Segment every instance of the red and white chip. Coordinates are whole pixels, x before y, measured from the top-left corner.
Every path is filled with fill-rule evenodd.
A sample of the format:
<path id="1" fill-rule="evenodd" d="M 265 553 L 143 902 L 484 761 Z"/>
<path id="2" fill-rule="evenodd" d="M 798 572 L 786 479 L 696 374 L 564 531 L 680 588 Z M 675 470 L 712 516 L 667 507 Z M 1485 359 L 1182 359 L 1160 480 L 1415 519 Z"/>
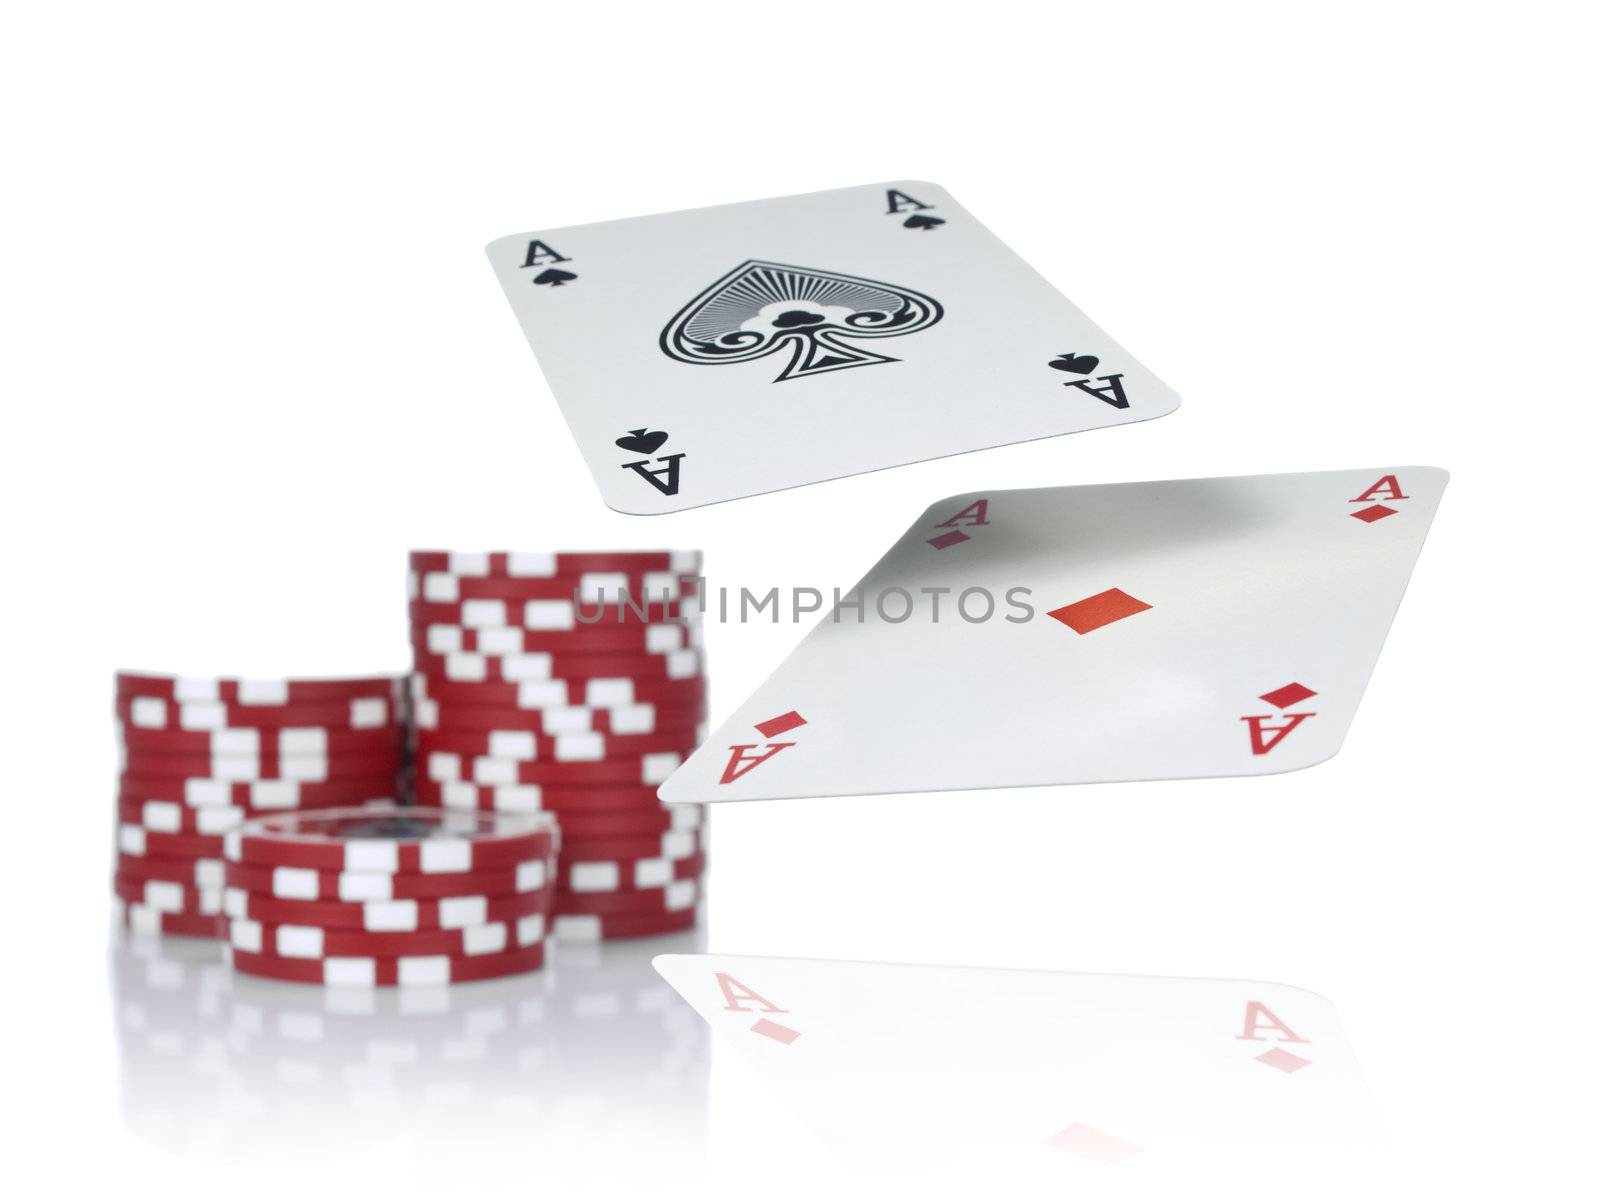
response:
<path id="1" fill-rule="evenodd" d="M 319 959 L 334 957 L 393 958 L 422 955 L 477 956 L 502 953 L 543 942 L 547 923 L 545 913 L 535 912 L 510 921 L 450 929 L 385 932 L 326 928 L 311 925 L 267 924 L 251 920 L 226 918 L 229 943 L 237 949 L 284 958 Z"/>
<path id="2" fill-rule="evenodd" d="M 644 913 L 569 913 L 555 917 L 551 925 L 551 940 L 566 943 L 585 943 L 659 936 L 691 930 L 698 921 L 698 908 L 691 907 L 676 911 Z"/>
<path id="3" fill-rule="evenodd" d="M 678 859 L 670 859 L 662 856 L 635 859 L 607 860 L 563 858 L 558 870 L 558 890 L 565 893 L 582 894 L 626 894 L 643 891 L 658 891 L 679 882 L 697 880 L 704 873 L 705 857 L 698 854 Z M 558 898 L 557 907 L 561 910 L 563 901 Z"/>
<path id="4" fill-rule="evenodd" d="M 698 728 L 667 733 L 607 734 L 591 732 L 548 735 L 528 730 L 506 729 L 475 731 L 454 731 L 418 730 L 413 739 L 413 751 L 423 761 L 436 752 L 461 757 L 482 757 L 520 762 L 579 763 L 638 758 L 659 753 L 687 754 L 702 740 Z"/>
<path id="5" fill-rule="evenodd" d="M 415 645 L 435 655 L 474 653 L 492 657 L 507 657 L 538 653 L 593 655 L 660 655 L 701 647 L 699 623 L 659 623 L 580 626 L 577 630 L 541 631 L 509 626 L 467 626 L 451 623 L 432 623 L 413 627 L 412 638 Z"/>
<path id="6" fill-rule="evenodd" d="M 523 684 L 451 682 L 412 675 L 408 687 L 413 700 L 432 700 L 443 706 L 466 708 L 521 709 L 536 711 L 572 707 L 611 708 L 642 703 L 677 710 L 703 707 L 707 698 L 704 678 L 676 681 L 639 680 L 620 672 L 607 678 L 535 680 Z"/>
<path id="7" fill-rule="evenodd" d="M 697 550 L 587 551 L 565 552 L 533 551 L 493 551 L 477 552 L 414 550 L 407 555 L 410 569 L 415 572 L 445 572 L 465 577 L 535 579 L 608 571 L 661 571 L 683 576 L 693 576 L 701 570 L 702 554 Z"/>
<path id="8" fill-rule="evenodd" d="M 338 678 L 293 678 L 191 677 L 118 671 L 115 681 L 117 700 L 139 697 L 156 697 L 180 703 L 218 702 L 251 707 L 274 707 L 341 703 L 356 699 L 396 699 L 400 694 L 398 677 L 388 675 Z"/>
<path id="9" fill-rule="evenodd" d="M 381 801 L 393 802 L 397 797 L 395 772 L 387 771 L 368 779 L 323 782 L 288 780 L 233 780 L 204 777 L 152 778 L 126 775 L 120 780 L 118 798 L 124 804 L 151 801 L 168 802 L 195 809 L 233 807 L 249 812 L 270 812 L 339 806 L 350 807 Z"/>
<path id="10" fill-rule="evenodd" d="M 316 705 L 255 705 L 219 700 L 181 701 L 155 696 L 130 696 L 117 700 L 114 714 L 123 724 L 133 729 L 201 732 L 236 728 L 273 729 L 288 727 L 315 727 L 339 730 L 363 730 L 393 728 L 403 724 L 402 692 L 397 689 L 396 696 L 364 697 Z"/>
<path id="11" fill-rule="evenodd" d="M 614 758 L 598 762 L 521 762 L 516 760 L 429 751 L 418 758 L 419 776 L 437 783 L 466 782 L 482 786 L 529 784 L 578 786 L 583 787 L 660 786 L 694 749 L 692 741 L 677 751 L 664 751 L 627 758 Z"/>
<path id="12" fill-rule="evenodd" d="M 431 875 L 344 871 L 322 871 L 298 867 L 264 867 L 224 860 L 223 876 L 228 887 L 281 899 L 352 902 L 385 900 L 428 899 L 481 895 L 497 896 L 540 891 L 552 886 L 553 859 L 540 857 L 495 870 Z"/>
<path id="13" fill-rule="evenodd" d="M 662 888 L 640 890 L 591 893 L 564 893 L 558 895 L 555 906 L 555 921 L 573 915 L 639 916 L 675 913 L 695 909 L 701 894 L 699 879 L 675 880 Z"/>
<path id="14" fill-rule="evenodd" d="M 561 681 L 573 682 L 620 677 L 643 682 L 680 682 L 702 678 L 704 671 L 704 657 L 698 649 L 679 649 L 667 653 L 605 654 L 559 651 L 541 651 L 504 655 L 465 652 L 434 653 L 423 647 L 413 647 L 414 670 L 431 684 L 491 683 L 516 684 Z"/>
<path id="15" fill-rule="evenodd" d="M 226 839 L 226 857 L 231 861 L 258 866 L 307 868 L 316 871 L 394 874 L 470 874 L 517 866 L 525 862 L 553 859 L 558 843 L 555 819 L 546 814 L 507 814 L 447 811 L 417 807 L 380 806 L 290 813 L 255 820 Z"/>
<path id="16" fill-rule="evenodd" d="M 553 889 L 499 896 L 456 896 L 425 900 L 396 900 L 359 902 L 291 900 L 249 893 L 236 888 L 225 888 L 220 899 L 221 909 L 231 918 L 271 924 L 309 925 L 322 928 L 392 932 L 467 928 L 489 924 L 513 922 L 534 914 L 550 912 L 555 893 Z"/>
<path id="17" fill-rule="evenodd" d="M 539 969 L 543 963 L 543 943 L 498 954 L 469 957 L 443 955 L 394 958 L 334 957 L 319 959 L 282 958 L 225 947 L 225 957 L 235 971 L 248 975 L 284 981 L 341 986 L 434 986 L 483 980 L 526 973 Z"/>

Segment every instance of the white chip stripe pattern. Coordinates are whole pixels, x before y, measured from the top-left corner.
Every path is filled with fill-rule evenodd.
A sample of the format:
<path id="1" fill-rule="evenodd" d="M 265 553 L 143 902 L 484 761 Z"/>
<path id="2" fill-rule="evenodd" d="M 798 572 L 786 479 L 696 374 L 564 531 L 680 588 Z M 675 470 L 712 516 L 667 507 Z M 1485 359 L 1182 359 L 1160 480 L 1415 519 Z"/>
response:
<path id="1" fill-rule="evenodd" d="M 159 913 L 180 913 L 186 911 L 188 885 L 170 881 L 148 880 L 141 884 L 142 905 Z M 216 886 L 200 886 L 193 891 L 199 901 L 199 912 L 205 916 L 223 912 L 224 902 L 223 888 Z"/>
<path id="2" fill-rule="evenodd" d="M 415 900 L 366 901 L 362 906 L 362 928 L 370 932 L 408 932 L 420 929 L 421 904 Z M 489 906 L 492 898 L 484 896 L 445 897 L 431 902 L 437 913 L 437 924 L 440 929 L 460 929 L 488 924 Z M 227 887 L 221 898 L 221 909 L 232 919 L 249 919 L 249 894 L 242 889 Z"/>
<path id="3" fill-rule="evenodd" d="M 537 784 L 514 784 L 494 788 L 492 810 L 497 812 L 526 813 L 543 811 L 542 789 Z M 448 809 L 475 810 L 479 808 L 477 785 L 463 781 L 440 781 L 440 797 L 442 806 Z"/>
<path id="4" fill-rule="evenodd" d="M 519 784 L 518 764 L 534 760 L 485 755 L 471 758 L 470 779 L 473 784 L 488 786 L 509 786 Z M 640 756 L 639 784 L 660 785 L 681 764 L 682 756 L 675 752 L 658 752 Z M 427 779 L 442 784 L 463 782 L 463 755 L 440 751 L 430 753 L 427 760 Z"/>
<path id="5" fill-rule="evenodd" d="M 394 899 L 395 875 L 389 874 L 345 871 L 334 873 L 338 901 L 345 902 L 387 901 Z M 322 877 L 330 873 L 309 868 L 279 866 L 271 868 L 271 894 L 282 899 L 317 900 L 322 898 Z M 549 874 L 545 859 L 533 859 L 515 865 L 513 890 L 518 893 L 536 891 L 546 886 Z"/>
<path id="6" fill-rule="evenodd" d="M 621 889 L 623 864 L 610 861 L 581 861 L 570 864 L 569 889 L 576 893 L 610 892 Z M 631 876 L 632 887 L 642 889 L 666 887 L 674 882 L 673 860 L 661 858 L 634 860 Z"/>
<path id="7" fill-rule="evenodd" d="M 440 655 L 473 653 L 493 658 L 506 658 L 538 652 L 527 647 L 527 634 L 533 631 L 517 627 L 485 626 L 474 629 L 463 625 L 435 623 L 428 626 L 424 632 L 424 644 L 429 652 Z M 638 653 L 664 655 L 680 650 L 698 648 L 702 643 L 699 627 L 665 623 L 654 623 L 636 628 L 641 634 L 637 648 Z M 475 651 L 465 650 L 466 635 L 471 631 L 476 637 Z M 574 644 L 573 652 L 582 652 L 581 644 Z"/>
<path id="8" fill-rule="evenodd" d="M 466 839 L 446 837 L 430 837 L 415 841 L 418 853 L 418 871 L 422 874 L 447 874 L 468 872 L 473 869 L 473 843 Z M 394 874 L 401 870 L 400 843 L 380 838 L 360 838 L 342 842 L 343 872 Z M 236 831 L 229 834 L 224 845 L 224 853 L 230 861 L 242 861 L 243 834 Z"/>
<path id="9" fill-rule="evenodd" d="M 532 552 L 508 551 L 504 553 L 507 576 L 523 578 L 549 578 L 556 574 L 560 564 L 558 552 L 540 551 Z M 450 552 L 447 558 L 448 572 L 457 576 L 486 577 L 490 574 L 492 561 L 490 552 Z M 676 575 L 698 570 L 701 562 L 700 552 L 693 550 L 673 550 L 668 552 L 669 569 Z M 622 555 L 627 551 L 606 551 L 597 553 Z M 658 552 L 642 552 L 653 556 Z"/>
<path id="10" fill-rule="evenodd" d="M 220 701 L 196 701 L 176 704 L 176 721 L 172 714 L 173 703 L 161 697 L 139 696 L 129 700 L 128 723 L 134 728 L 156 730 L 171 729 L 190 732 L 219 732 L 229 729 L 229 706 Z M 347 728 L 366 729 L 382 728 L 392 724 L 389 701 L 374 697 L 353 699 L 346 702 L 348 710 Z"/>
<path id="11" fill-rule="evenodd" d="M 509 683 L 545 682 L 555 680 L 553 652 L 543 651 L 517 653 L 498 656 L 478 651 L 451 650 L 442 654 L 444 675 L 448 682 L 488 682 L 490 662 L 497 663 L 499 680 Z M 662 661 L 664 677 L 671 680 L 682 680 L 698 677 L 702 672 L 701 653 L 696 649 L 674 649 L 669 652 L 652 656 Z"/>
<path id="12" fill-rule="evenodd" d="M 591 572 L 578 575 L 575 590 L 576 601 L 586 604 L 617 604 L 626 601 L 641 604 L 677 601 L 682 597 L 682 575 L 670 571 L 643 572 L 640 589 L 631 588 L 628 572 Z M 482 577 L 458 572 L 425 572 L 420 577 L 414 570 L 408 573 L 408 595 L 430 603 L 463 603 L 460 584 L 462 579 Z"/>
<path id="13" fill-rule="evenodd" d="M 414 956 L 395 959 L 396 971 L 395 984 L 400 987 L 434 987 L 451 984 L 451 959 L 447 956 Z M 334 987 L 377 987 L 377 960 L 369 958 L 349 958 L 331 957 L 322 960 L 323 984 Z M 231 946 L 223 945 L 224 960 L 232 967 Z"/>
<path id="14" fill-rule="evenodd" d="M 601 678 L 596 677 L 583 682 L 580 707 L 606 709 L 632 705 L 638 702 L 632 679 L 627 677 Z M 569 682 L 564 680 L 536 680 L 517 684 L 516 708 L 542 710 L 572 706 L 569 696 Z M 426 677 L 414 674 L 410 679 L 410 689 L 416 700 L 428 700 Z"/>
<path id="15" fill-rule="evenodd" d="M 248 727 L 226 727 L 217 729 L 190 731 L 208 734 L 208 750 L 213 757 L 258 759 L 265 749 L 273 750 L 284 759 L 300 757 L 325 758 L 329 753 L 329 730 L 324 727 L 289 727 L 273 730 L 264 730 Z M 123 724 L 118 720 L 116 727 L 119 739 L 123 738 Z"/>
<path id="16" fill-rule="evenodd" d="M 595 716 L 600 715 L 607 717 L 612 735 L 653 733 L 656 727 L 656 707 L 651 704 L 620 704 L 613 706 L 562 706 L 541 709 L 539 722 L 543 733 L 548 736 L 599 732 L 594 729 Z M 438 729 L 441 710 L 437 702 L 421 698 L 417 703 L 415 713 L 417 727 L 424 729 Z"/>
<path id="17" fill-rule="evenodd" d="M 236 783 L 248 784 L 246 803 L 251 811 L 297 810 L 302 807 L 301 781 L 282 779 L 234 781 L 217 779 L 192 778 L 183 781 L 184 807 L 192 809 L 229 809 L 238 814 L 247 810 L 234 805 Z M 149 800 L 144 802 L 148 811 L 150 805 L 171 806 L 175 811 L 178 807 L 167 801 Z M 169 828 L 146 821 L 150 828 L 177 833 L 177 826 Z M 375 794 L 367 800 L 393 800 L 393 795 Z"/>
<path id="18" fill-rule="evenodd" d="M 175 802 L 149 799 L 141 804 L 138 824 L 150 832 L 169 833 L 180 833 L 184 831 L 185 806 Z M 196 832 L 205 835 L 225 834 L 241 825 L 249 814 L 246 809 L 232 806 L 220 806 L 194 809 Z"/>
<path id="19" fill-rule="evenodd" d="M 274 926 L 273 946 L 267 948 L 264 927 L 260 922 L 245 918 L 229 918 L 229 943 L 236 948 L 253 953 L 272 953 L 282 958 L 324 959 L 327 930 L 318 927 L 286 924 Z M 460 927 L 462 956 L 472 956 L 500 953 L 512 948 L 521 948 L 537 944 L 544 939 L 545 925 L 543 914 L 531 914 L 512 923 L 493 923 Z M 349 931 L 358 936 L 367 931 Z"/>

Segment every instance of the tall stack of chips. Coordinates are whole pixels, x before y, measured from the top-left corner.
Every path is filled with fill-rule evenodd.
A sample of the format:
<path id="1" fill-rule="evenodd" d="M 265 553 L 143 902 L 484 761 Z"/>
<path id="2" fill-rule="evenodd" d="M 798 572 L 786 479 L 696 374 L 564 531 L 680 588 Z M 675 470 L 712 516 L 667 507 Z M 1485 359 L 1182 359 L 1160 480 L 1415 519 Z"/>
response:
<path id="1" fill-rule="evenodd" d="M 553 813 L 561 824 L 562 842 L 553 931 L 560 941 L 594 941 L 677 932 L 695 925 L 705 859 L 699 807 L 662 805 L 655 790 L 702 738 L 706 707 L 696 552 L 472 553 L 417 551 L 410 556 L 410 624 L 414 656 L 412 789 L 418 804 L 463 810 Z"/>
<path id="2" fill-rule="evenodd" d="M 404 759 L 404 681 L 392 676 L 332 679 L 276 679 L 194 678 L 118 673 L 115 706 L 121 760 L 117 799 L 117 868 L 113 887 L 124 923 L 143 932 L 216 937 L 223 885 L 223 836 L 257 815 L 395 800 Z"/>
<path id="3" fill-rule="evenodd" d="M 350 986 L 434 986 L 519 975 L 542 967 L 555 881 L 558 830 L 548 814 L 476 813 L 381 805 L 283 815 L 252 820 L 225 837 L 225 897 L 229 962 L 239 973 L 285 981 Z"/>

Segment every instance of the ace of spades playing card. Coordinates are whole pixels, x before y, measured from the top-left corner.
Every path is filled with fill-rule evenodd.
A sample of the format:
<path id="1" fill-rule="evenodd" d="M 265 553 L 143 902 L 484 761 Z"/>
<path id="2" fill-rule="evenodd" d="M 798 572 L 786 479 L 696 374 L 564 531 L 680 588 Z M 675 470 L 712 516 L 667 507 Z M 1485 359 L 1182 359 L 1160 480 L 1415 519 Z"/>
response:
<path id="1" fill-rule="evenodd" d="M 1178 397 L 935 184 L 902 181 L 514 235 L 495 240 L 486 249 L 494 270 L 609 507 L 632 515 L 665 513 L 973 450 L 1154 418 L 1175 410 Z"/>
<path id="2" fill-rule="evenodd" d="M 951 497 L 933 504 L 760 687 L 658 790 L 668 802 L 762 799 L 1281 773 L 1316 764 L 1338 752 L 1378 656 L 1448 478 L 1436 467 L 1379 466 L 1357 470 L 985 492 Z"/>
<path id="3" fill-rule="evenodd" d="M 981 1171 L 1032 1168 L 1040 1181 L 1094 1180 L 1110 1172 L 1129 1181 L 1200 1169 L 1237 1183 L 1252 1169 L 1267 1179 L 1304 1181 L 1307 1170 L 1382 1160 L 1383 1137 L 1365 1081 L 1332 1004 L 1318 995 L 1285 985 L 1239 980 L 1158 978 L 945 966 L 669 953 L 653 960 L 660 974 L 825 1143 L 854 1159 L 890 1157 L 945 1172 L 965 1159 Z"/>

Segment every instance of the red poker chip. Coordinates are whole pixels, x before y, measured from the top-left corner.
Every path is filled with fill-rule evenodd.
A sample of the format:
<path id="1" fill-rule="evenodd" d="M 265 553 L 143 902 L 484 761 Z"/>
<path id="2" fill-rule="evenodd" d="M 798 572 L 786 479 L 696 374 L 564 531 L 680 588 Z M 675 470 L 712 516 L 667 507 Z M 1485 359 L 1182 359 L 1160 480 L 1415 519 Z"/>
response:
<path id="1" fill-rule="evenodd" d="M 610 707 L 571 707 L 544 711 L 443 705 L 424 700 L 416 715 L 415 730 L 457 735 L 519 729 L 552 737 L 578 733 L 593 733 L 628 736 L 656 733 L 682 734 L 693 738 L 708 714 L 704 702 L 681 707 L 642 705 Z"/>
<path id="2" fill-rule="evenodd" d="M 467 812 L 537 813 L 546 812 L 556 816 L 565 831 L 570 817 L 648 817 L 662 810 L 662 804 L 653 787 L 607 787 L 521 784 L 499 786 L 419 780 L 413 780 L 410 795 L 417 805 Z"/>
<path id="3" fill-rule="evenodd" d="M 123 927 L 133 932 L 175 936 L 217 939 L 222 936 L 222 918 L 218 915 L 181 912 L 163 912 L 140 904 L 121 902 L 118 920 Z"/>
<path id="4" fill-rule="evenodd" d="M 608 862 L 656 858 L 679 860 L 703 853 L 705 846 L 703 830 L 681 830 L 653 836 L 608 838 L 563 838 L 561 853 L 562 863 L 587 861 Z"/>
<path id="5" fill-rule="evenodd" d="M 215 915 L 221 911 L 222 889 L 215 887 L 200 887 L 191 882 L 134 878 L 118 874 L 112 878 L 112 894 L 119 900 L 165 912 L 178 912 L 196 915 Z"/>
<path id="6" fill-rule="evenodd" d="M 122 827 L 141 828 L 149 834 L 218 837 L 237 828 L 254 816 L 277 810 L 255 810 L 232 806 L 191 807 L 178 802 L 160 800 L 138 801 L 119 799 L 117 806 L 118 821 Z"/>
<path id="7" fill-rule="evenodd" d="M 661 708 L 690 708 L 705 704 L 706 688 L 704 677 L 671 681 L 643 680 L 620 674 L 611 677 L 570 680 L 564 679 L 533 681 L 524 684 L 451 682 L 412 675 L 408 688 L 415 701 L 434 701 L 443 710 L 484 708 L 538 711 L 576 707 L 611 707 L 651 704 Z"/>
<path id="8" fill-rule="evenodd" d="M 146 696 L 181 702 L 218 701 L 263 709 L 296 705 L 335 704 L 362 698 L 396 699 L 400 694 L 400 678 L 391 675 L 333 678 L 257 679 L 238 677 L 191 677 L 118 671 L 115 678 L 116 699 Z"/>
<path id="9" fill-rule="evenodd" d="M 116 861 L 116 878 L 135 883 L 161 881 L 212 889 L 221 888 L 223 881 L 223 860 L 219 858 L 159 858 L 118 853 Z"/>
<path id="10" fill-rule="evenodd" d="M 556 917 L 552 924 L 553 935 L 556 941 L 578 943 L 617 940 L 666 935 L 694 929 L 698 921 L 698 909 L 691 908 L 680 912 L 633 914 L 572 913 Z"/>
<path id="11" fill-rule="evenodd" d="M 514 867 L 532 859 L 553 859 L 558 843 L 555 820 L 545 814 L 505 814 L 445 811 L 415 807 L 392 806 L 360 809 L 337 809 L 276 815 L 258 819 L 226 839 L 228 860 L 250 865 L 300 867 L 319 871 L 441 875 L 463 875 Z"/>
<path id="12" fill-rule="evenodd" d="M 574 600 L 570 594 L 559 599 L 478 598 L 455 601 L 409 601 L 408 618 L 413 631 L 436 625 L 483 629 L 522 629 L 532 632 L 553 634 L 635 630 L 658 624 L 699 624 L 704 617 L 698 601 L 679 602 L 634 598 L 629 604 Z"/>
<path id="13" fill-rule="evenodd" d="M 403 741 L 399 726 L 368 730 L 342 730 L 300 726 L 272 729 L 236 728 L 205 731 L 154 730 L 120 726 L 119 737 L 129 753 L 161 758 L 186 758 L 205 759 L 246 757 L 260 760 L 264 766 L 279 759 L 318 757 L 334 761 L 383 757 L 395 753 Z"/>
<path id="14" fill-rule="evenodd" d="M 361 805 L 371 801 L 396 799 L 396 771 L 385 771 L 366 779 L 325 782 L 279 780 L 259 781 L 219 780 L 201 776 L 157 778 L 124 774 L 119 783 L 118 802 L 138 804 L 148 801 L 164 801 L 197 808 L 232 806 L 256 813 L 305 808 Z"/>
<path id="15" fill-rule="evenodd" d="M 702 818 L 697 805 L 664 806 L 659 804 L 654 808 L 596 810 L 592 812 L 565 808 L 556 813 L 565 846 L 569 840 L 585 840 L 658 836 L 674 831 L 685 831 L 699 828 Z M 501 802 L 496 796 L 498 789 L 475 789 L 476 811 L 530 811 L 517 805 Z M 430 803 L 427 794 L 419 791 L 417 798 L 420 804 Z M 444 807 L 460 810 L 469 806 L 453 803 Z"/>
<path id="16" fill-rule="evenodd" d="M 131 729 L 200 732 L 227 729 L 279 729 L 289 727 L 306 727 L 346 730 L 394 729 L 402 726 L 404 718 L 403 692 L 391 697 L 369 697 L 328 704 L 263 706 L 216 701 L 179 702 L 160 697 L 136 696 L 118 698 L 114 704 L 115 718 Z"/>
<path id="17" fill-rule="evenodd" d="M 596 762 L 661 753 L 690 753 L 698 743 L 693 731 L 638 734 L 571 733 L 552 735 L 508 728 L 498 730 L 464 731 L 416 730 L 412 743 L 418 760 L 430 753 L 441 752 L 465 756 L 501 758 L 539 763 Z"/>
<path id="18" fill-rule="evenodd" d="M 342 986 L 433 986 L 486 980 L 531 972 L 543 966 L 543 944 L 539 944 L 498 955 L 458 957 L 445 955 L 401 958 L 286 959 L 229 948 L 226 956 L 237 973 L 281 981 Z"/>
<path id="19" fill-rule="evenodd" d="M 674 603 L 697 594 L 694 574 L 679 575 L 672 572 L 629 568 L 545 577 L 505 578 L 466 575 L 444 571 L 412 572 L 408 587 L 411 600 L 429 603 L 453 603 L 475 599 L 534 600 L 556 600 L 591 606 L 603 604 L 637 607 Z"/>
<path id="20" fill-rule="evenodd" d="M 580 893 L 559 893 L 555 901 L 554 920 L 558 922 L 564 917 L 574 915 L 635 916 L 668 914 L 694 910 L 699 901 L 700 893 L 698 879 L 684 879 L 662 888 L 614 892 Z"/>
<path id="21" fill-rule="evenodd" d="M 696 648 L 697 630 L 689 624 L 673 622 L 581 625 L 573 630 L 539 630 L 516 627 L 472 628 L 453 623 L 433 622 L 411 625 L 411 643 L 415 648 L 434 653 L 469 652 L 495 656 L 534 653 L 552 653 L 637 655 L 669 653 L 673 651 Z"/>
<path id="22" fill-rule="evenodd" d="M 122 856 L 160 859 L 209 859 L 220 860 L 224 854 L 224 839 L 220 834 L 212 835 L 179 832 L 169 833 L 151 830 L 138 823 L 120 823 L 117 832 L 117 848 Z"/>
<path id="23" fill-rule="evenodd" d="M 692 576 L 701 569 L 702 553 L 695 550 L 628 550 L 560 552 L 521 552 L 513 551 L 457 552 L 430 550 L 412 550 L 408 556 L 409 567 L 416 572 L 445 572 L 466 576 L 500 578 L 532 578 L 614 571 L 659 571 Z"/>
<path id="24" fill-rule="evenodd" d="M 550 886 L 553 864 L 548 856 L 541 856 L 499 869 L 438 875 L 345 871 L 323 871 L 294 867 L 267 867 L 224 861 L 224 880 L 229 888 L 284 899 L 351 902 L 398 899 L 435 899 L 459 896 L 508 895 L 542 890 Z"/>
<path id="25" fill-rule="evenodd" d="M 704 674 L 704 656 L 700 650 L 681 650 L 666 654 L 592 654 L 557 652 L 542 652 L 504 657 L 465 653 L 439 655 L 414 647 L 413 670 L 427 681 L 431 693 L 434 684 L 487 683 L 515 684 L 556 680 L 572 682 L 601 678 L 626 678 L 638 681 L 662 683 L 701 679 Z"/>
<path id="26" fill-rule="evenodd" d="M 547 923 L 545 914 L 536 912 L 511 921 L 455 929 L 379 932 L 300 925 L 273 925 L 242 919 L 223 918 L 227 939 L 235 949 L 281 958 L 298 959 L 322 959 L 336 957 L 395 958 L 428 955 L 467 957 L 500 954 L 543 942 Z"/>
<path id="27" fill-rule="evenodd" d="M 394 932 L 455 929 L 518 921 L 531 915 L 549 912 L 555 897 L 553 887 L 542 890 L 502 896 L 463 896 L 435 899 L 357 902 L 292 900 L 228 889 L 222 896 L 222 908 L 229 917 L 268 924 L 309 926 L 330 929 Z"/>
<path id="28" fill-rule="evenodd" d="M 139 751 L 128 751 L 123 755 L 122 776 L 140 781 L 204 779 L 216 779 L 234 782 L 295 781 L 305 783 L 368 783 L 386 776 L 392 776 L 403 762 L 399 752 L 381 758 L 339 759 L 281 759 L 274 761 L 198 756 L 158 756 Z"/>
<path id="29" fill-rule="evenodd" d="M 545 784 L 598 787 L 657 787 L 692 753 L 693 745 L 689 743 L 678 752 L 662 752 L 631 758 L 618 758 L 600 762 L 566 763 L 525 762 L 431 751 L 417 754 L 417 773 L 420 778 L 443 782 L 463 781 L 483 785 Z"/>
<path id="30" fill-rule="evenodd" d="M 635 859 L 599 860 L 563 856 L 558 869 L 558 887 L 557 910 L 563 910 L 563 896 L 601 894 L 624 895 L 659 891 L 672 883 L 698 879 L 705 873 L 706 859 L 702 852 L 672 861 L 658 855 Z"/>

